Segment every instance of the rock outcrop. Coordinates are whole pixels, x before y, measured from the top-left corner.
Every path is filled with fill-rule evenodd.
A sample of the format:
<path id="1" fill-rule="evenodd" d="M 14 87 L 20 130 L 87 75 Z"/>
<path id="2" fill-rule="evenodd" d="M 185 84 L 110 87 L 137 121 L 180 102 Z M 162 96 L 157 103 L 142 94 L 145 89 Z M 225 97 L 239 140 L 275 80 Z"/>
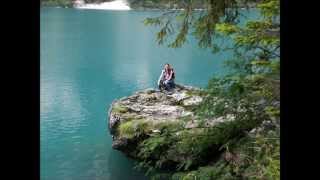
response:
<path id="1" fill-rule="evenodd" d="M 170 93 L 166 93 L 153 89 L 147 89 L 137 92 L 130 96 L 113 101 L 108 112 L 108 124 L 111 135 L 112 133 L 113 140 L 112 147 L 123 152 L 129 156 L 136 157 L 136 147 L 143 140 L 158 134 L 162 133 L 164 125 L 177 125 L 182 126 L 182 130 L 197 128 L 201 122 L 198 119 L 193 110 L 198 104 L 202 102 L 204 96 L 201 89 L 189 86 L 177 85 L 175 89 Z M 201 126 L 212 126 L 225 121 L 234 119 L 232 117 L 223 118 L 208 119 L 205 124 Z"/>
<path id="2" fill-rule="evenodd" d="M 179 121 L 180 118 L 188 116 L 193 116 L 193 112 L 187 109 L 188 105 L 190 107 L 198 104 L 202 101 L 202 97 L 198 95 L 194 95 L 201 90 L 193 87 L 177 85 L 177 87 L 170 93 L 166 93 L 153 89 L 147 89 L 137 92 L 130 96 L 122 98 L 113 102 L 109 110 L 109 126 L 110 132 L 113 136 L 113 148 L 121 150 L 123 146 L 127 146 L 129 140 L 134 138 L 121 137 L 119 130 L 119 125 L 131 121 L 135 121 L 140 122 L 149 123 L 156 127 L 156 125 L 161 123 L 171 121 L 169 122 Z M 153 128 L 151 132 L 157 133 L 159 130 Z"/>

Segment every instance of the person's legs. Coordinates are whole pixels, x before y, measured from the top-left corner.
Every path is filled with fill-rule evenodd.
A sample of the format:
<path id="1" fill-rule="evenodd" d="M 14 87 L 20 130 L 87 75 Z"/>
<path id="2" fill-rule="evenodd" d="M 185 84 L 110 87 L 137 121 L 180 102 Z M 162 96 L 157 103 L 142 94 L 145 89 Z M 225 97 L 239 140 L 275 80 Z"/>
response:
<path id="1" fill-rule="evenodd" d="M 169 90 L 169 88 L 170 88 L 167 80 L 163 81 L 163 86 L 165 90 Z"/>
<path id="2" fill-rule="evenodd" d="M 174 82 L 171 80 L 167 81 L 165 81 L 164 85 L 165 83 L 165 88 L 168 92 L 169 91 L 174 88 Z"/>
<path id="3" fill-rule="evenodd" d="M 163 80 L 160 80 L 160 82 L 158 86 L 159 90 L 161 91 L 163 89 L 164 83 L 163 85 Z"/>
<path id="4" fill-rule="evenodd" d="M 173 80 L 170 81 L 171 87 L 173 90 L 175 88 L 175 84 Z"/>

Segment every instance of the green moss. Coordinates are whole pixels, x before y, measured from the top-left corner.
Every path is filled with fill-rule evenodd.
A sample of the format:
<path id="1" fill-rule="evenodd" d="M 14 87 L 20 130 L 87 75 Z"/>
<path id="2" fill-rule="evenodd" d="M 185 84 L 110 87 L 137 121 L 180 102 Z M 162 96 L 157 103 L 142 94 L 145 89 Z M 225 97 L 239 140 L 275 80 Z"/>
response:
<path id="1" fill-rule="evenodd" d="M 120 124 L 119 129 L 118 127 L 119 132 L 119 136 L 122 137 L 129 138 L 133 138 L 135 133 L 135 128 L 134 130 L 133 122 L 131 121 L 130 121 Z"/>
<path id="2" fill-rule="evenodd" d="M 138 123 L 136 125 L 136 130 L 139 135 L 141 134 L 150 132 L 152 129 L 152 123 L 144 120 L 137 120 Z"/>
<path id="3" fill-rule="evenodd" d="M 120 137 L 129 138 L 137 137 L 143 134 L 146 134 L 151 131 L 152 127 L 151 123 L 147 121 L 143 120 L 130 120 L 132 121 L 128 121 L 121 124 L 120 125 L 118 128 L 119 135 Z"/>
<path id="4" fill-rule="evenodd" d="M 165 133 L 169 133 L 178 131 L 183 129 L 183 121 L 170 121 L 170 120 L 158 123 L 153 123 L 150 121 L 144 119 L 130 118 L 126 118 L 125 122 L 119 125 L 118 129 L 120 138 L 121 137 L 130 138 L 144 134 L 149 134 L 154 130 L 160 130 L 162 134 Z"/>
<path id="5" fill-rule="evenodd" d="M 119 113 L 123 114 L 124 113 L 128 112 L 129 109 L 126 107 L 122 105 L 116 104 L 114 106 L 113 104 L 112 111 L 112 112 Z"/>

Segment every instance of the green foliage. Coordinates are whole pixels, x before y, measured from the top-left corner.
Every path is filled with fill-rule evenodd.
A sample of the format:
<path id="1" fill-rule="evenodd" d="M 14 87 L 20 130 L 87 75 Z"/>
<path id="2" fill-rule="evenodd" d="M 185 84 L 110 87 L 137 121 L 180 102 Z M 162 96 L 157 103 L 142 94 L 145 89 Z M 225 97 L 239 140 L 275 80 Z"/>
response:
<path id="1" fill-rule="evenodd" d="M 187 0 L 128 0 L 129 3 L 131 7 L 136 8 L 145 8 L 160 9 L 164 9 L 162 10 L 169 9 L 180 8 L 184 7 L 186 3 L 192 2 L 194 6 L 195 7 L 199 8 L 203 7 L 203 4 L 208 0 L 198 0 L 191 2 L 193 1 Z"/>
<path id="2" fill-rule="evenodd" d="M 219 154 L 220 147 L 230 141 L 230 139 L 240 137 L 246 129 L 247 130 L 256 127 L 258 122 L 254 121 L 249 121 L 245 122 L 239 121 L 234 121 L 230 122 L 222 123 L 212 128 L 204 128 L 184 130 L 181 127 L 164 131 L 160 134 L 148 138 L 139 144 L 138 151 L 139 149 L 138 158 L 141 160 L 139 166 L 150 168 L 154 170 L 153 168 L 162 168 L 169 162 L 175 165 L 177 171 L 182 170 L 189 170 L 194 167 L 207 162 L 209 157 Z"/>
<path id="3" fill-rule="evenodd" d="M 174 180 L 180 180 L 189 179 L 193 180 L 197 179 L 202 180 L 210 180 L 219 179 L 230 180 L 237 179 L 230 174 L 230 169 L 227 165 L 223 160 L 218 160 L 220 161 L 216 162 L 214 166 L 206 166 L 200 167 L 196 170 L 192 171 L 181 172 L 175 173 L 173 174 L 171 179 Z"/>
<path id="4" fill-rule="evenodd" d="M 182 129 L 183 129 L 182 122 L 176 121 L 178 122 L 165 122 L 157 123 L 152 126 L 153 129 L 157 129 L 160 130 L 161 134 L 156 134 L 145 140 L 140 144 L 141 150 L 139 154 L 139 156 L 145 159 L 147 159 L 152 156 L 158 156 L 161 151 L 157 151 L 160 149 L 157 149 L 174 142 L 171 140 L 176 140 L 176 139 L 173 135 L 172 137 L 172 132 L 176 132 Z"/>
<path id="5" fill-rule="evenodd" d="M 85 3 L 100 3 L 108 1 L 112 1 L 110 0 L 84 0 Z"/>
<path id="6" fill-rule="evenodd" d="M 196 13 L 192 7 L 192 2 L 186 3 L 185 10 L 178 12 L 169 12 L 160 17 L 149 19 L 154 24 L 164 27 L 162 34 L 158 37 L 158 41 L 161 45 L 169 35 L 176 35 L 172 47 L 179 47 L 186 42 L 189 31 L 194 30 L 190 33 L 197 38 L 200 46 L 214 49 L 233 50 L 234 57 L 227 62 L 227 66 L 234 71 L 223 77 L 213 78 L 208 82 L 208 86 L 204 92 L 204 99 L 195 112 L 204 122 L 208 119 L 234 117 L 234 121 L 221 123 L 211 128 L 178 129 L 179 133 L 169 131 L 165 134 L 161 134 L 151 141 L 156 144 L 146 143 L 141 147 L 148 154 L 144 153 L 144 163 L 152 167 L 153 163 L 157 164 L 170 161 L 176 164 L 172 179 L 279 179 L 280 165 L 279 151 L 280 145 L 279 137 L 280 103 L 280 45 L 279 0 L 261 0 L 257 6 L 263 19 L 249 21 L 243 26 L 238 25 L 236 20 L 238 16 L 237 6 L 242 3 L 238 1 L 230 1 L 214 0 L 207 2 L 204 13 Z M 233 43 L 231 47 L 216 47 L 213 40 L 220 37 L 229 38 Z M 218 155 L 222 150 L 226 156 L 213 164 L 207 164 L 211 156 Z M 272 128 L 268 130 L 263 128 L 262 121 L 267 121 L 273 124 Z M 262 132 L 248 136 L 248 132 L 254 128 L 262 129 Z M 178 33 L 173 33 L 175 29 L 179 29 Z M 161 157 L 159 161 L 153 157 Z M 172 26 L 174 21 L 178 26 Z"/>
<path id="7" fill-rule="evenodd" d="M 258 3 L 258 7 L 261 11 L 261 13 L 264 17 L 268 18 L 271 18 L 275 16 L 279 16 L 280 12 L 280 4 L 279 0 L 264 0 L 264 2 L 259 4 Z"/>
<path id="8" fill-rule="evenodd" d="M 144 25 L 161 25 L 162 23 L 160 19 L 154 18 L 147 18 L 143 21 L 144 23 Z"/>
<path id="9" fill-rule="evenodd" d="M 42 0 L 40 1 L 41 5 L 46 6 L 57 6 L 68 7 L 72 7 L 72 1 L 70 0 Z"/>
<path id="10" fill-rule="evenodd" d="M 216 25 L 216 31 L 217 31 L 223 34 L 224 35 L 230 35 L 237 32 L 238 31 L 238 27 L 235 25 L 227 23 L 220 23 Z"/>
<path id="11" fill-rule="evenodd" d="M 136 168 L 140 169 L 145 168 L 143 169 L 147 169 L 146 174 L 148 175 L 155 172 L 157 170 L 155 169 L 160 169 L 164 167 L 168 161 L 168 160 L 165 153 L 168 148 L 174 143 L 173 137 L 162 135 L 155 135 L 157 136 L 152 136 L 148 138 L 139 144 L 138 147 L 139 150 L 138 157 L 141 161 L 137 164 Z"/>
<path id="12" fill-rule="evenodd" d="M 151 132 L 151 127 L 152 127 L 151 123 L 143 120 L 132 120 L 123 123 L 119 125 L 118 129 L 119 135 L 120 137 L 129 138 L 129 139 L 134 137 L 138 137 L 144 134 L 147 134 L 150 130 Z"/>
<path id="13" fill-rule="evenodd" d="M 140 144 L 143 146 L 143 147 L 139 153 L 139 156 L 143 158 L 148 158 L 152 155 L 159 154 L 162 152 L 158 150 L 162 149 L 160 148 L 164 146 L 165 146 L 168 141 L 166 141 L 166 137 L 160 136 L 155 136 L 157 137 L 153 137 L 149 138 Z"/>
<path id="14" fill-rule="evenodd" d="M 267 106 L 265 109 L 266 113 L 270 116 L 271 119 L 275 118 L 279 118 L 280 116 L 280 112 L 279 108 L 278 108 L 271 106 Z"/>
<path id="15" fill-rule="evenodd" d="M 263 75 L 252 75 L 243 77 L 233 76 L 221 79 L 212 79 L 209 83 L 209 91 L 210 95 L 205 98 L 203 102 L 199 107 L 197 112 L 200 116 L 209 117 L 216 117 L 232 115 L 235 117 L 235 121 L 239 122 L 240 127 L 236 127 L 235 129 L 244 129 L 249 130 L 259 124 L 263 120 L 271 120 L 278 119 L 280 111 L 278 106 L 274 105 L 274 102 L 280 101 L 279 92 L 279 88 L 275 86 L 273 80 Z M 225 131 L 224 135 L 232 133 Z M 234 131 L 239 133 L 239 131 Z"/>
<path id="16" fill-rule="evenodd" d="M 176 121 L 170 122 L 170 119 L 169 122 L 165 122 L 157 123 L 154 125 L 154 129 L 157 129 L 161 131 L 163 135 L 164 134 L 165 134 L 178 131 L 182 129 L 183 129 L 183 122 L 179 121 Z"/>
<path id="17" fill-rule="evenodd" d="M 280 179 L 280 164 L 279 149 L 280 147 L 279 134 L 272 133 L 270 134 L 259 134 L 255 137 L 252 138 L 248 137 L 241 138 L 240 140 L 234 141 L 227 145 L 228 149 L 225 154 L 228 154 L 229 157 L 221 158 L 213 164 L 205 166 L 200 167 L 196 170 L 180 172 L 174 173 L 171 178 L 172 180 L 191 179 L 209 180 L 216 179 L 224 179 L 228 180 L 235 179 Z"/>
<path id="18" fill-rule="evenodd" d="M 159 44 L 162 44 L 168 40 L 167 36 L 175 36 L 173 41 L 168 44 L 169 47 L 177 48 L 182 46 L 187 41 L 187 37 L 189 33 L 193 34 L 198 40 L 199 47 L 214 47 L 213 40 L 212 38 L 214 34 L 215 25 L 222 21 L 225 22 L 235 22 L 238 15 L 238 9 L 242 1 L 237 1 L 233 0 L 229 1 L 222 0 L 206 1 L 197 1 L 187 0 L 183 2 L 176 1 L 172 1 L 173 4 L 178 3 L 183 10 L 179 11 L 171 10 L 158 17 L 148 18 L 144 21 L 146 25 L 154 25 L 161 26 L 159 33 L 158 31 L 157 39 Z M 199 4 L 201 4 L 201 8 L 205 10 L 200 13 L 196 12 L 195 9 L 199 8 Z M 180 29 L 175 33 L 174 29 Z M 192 33 L 188 31 L 192 29 Z M 221 17 L 226 17 L 222 19 Z"/>
<path id="19" fill-rule="evenodd" d="M 262 132 L 266 134 L 259 134 L 254 138 L 249 140 L 247 144 L 243 145 L 250 151 L 247 151 L 247 155 L 251 157 L 250 161 L 246 164 L 247 166 L 243 172 L 243 176 L 248 178 L 257 179 L 280 179 L 280 144 L 279 133 L 275 132 L 270 133 Z"/>

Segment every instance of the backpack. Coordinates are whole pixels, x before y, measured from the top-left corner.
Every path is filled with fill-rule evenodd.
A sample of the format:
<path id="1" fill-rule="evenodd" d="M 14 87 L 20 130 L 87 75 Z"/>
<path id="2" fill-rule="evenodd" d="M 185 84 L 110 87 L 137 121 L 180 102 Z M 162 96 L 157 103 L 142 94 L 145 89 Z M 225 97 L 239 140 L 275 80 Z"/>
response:
<path id="1" fill-rule="evenodd" d="M 173 74 L 172 75 L 172 79 L 175 79 L 175 72 L 172 68 Z"/>

